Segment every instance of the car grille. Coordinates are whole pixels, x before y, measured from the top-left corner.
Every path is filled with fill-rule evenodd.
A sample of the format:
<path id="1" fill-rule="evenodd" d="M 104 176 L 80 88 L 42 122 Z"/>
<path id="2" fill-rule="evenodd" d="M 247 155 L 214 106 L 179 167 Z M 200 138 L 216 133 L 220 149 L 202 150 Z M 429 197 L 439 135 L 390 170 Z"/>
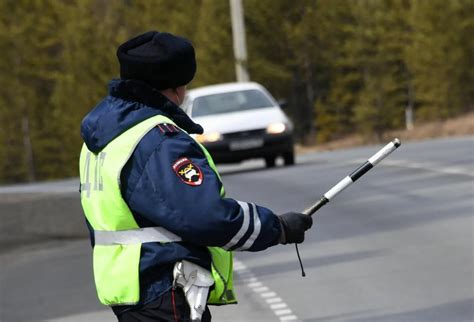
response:
<path id="1" fill-rule="evenodd" d="M 253 130 L 237 132 L 229 133 L 223 135 L 224 139 L 242 139 L 254 137 L 259 137 L 265 134 L 267 130 L 263 129 L 259 129 L 257 130 Z"/>

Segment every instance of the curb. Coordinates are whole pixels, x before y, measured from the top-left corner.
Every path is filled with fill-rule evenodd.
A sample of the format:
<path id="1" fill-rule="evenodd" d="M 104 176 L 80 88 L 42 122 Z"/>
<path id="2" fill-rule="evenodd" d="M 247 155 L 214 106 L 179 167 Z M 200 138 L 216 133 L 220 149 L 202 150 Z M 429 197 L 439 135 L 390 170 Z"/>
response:
<path id="1" fill-rule="evenodd" d="M 86 226 L 80 201 L 79 193 L 70 189 L 64 189 L 63 192 L 56 191 L 48 192 L 38 192 L 34 190 L 36 189 L 17 191 L 11 188 L 12 192 L 3 187 L 0 191 L 0 243 L 5 244 L 15 244 L 31 242 L 39 239 L 60 238 L 77 238 L 88 237 L 89 233 Z M 31 185 L 16 186 L 18 187 L 25 188 Z"/>

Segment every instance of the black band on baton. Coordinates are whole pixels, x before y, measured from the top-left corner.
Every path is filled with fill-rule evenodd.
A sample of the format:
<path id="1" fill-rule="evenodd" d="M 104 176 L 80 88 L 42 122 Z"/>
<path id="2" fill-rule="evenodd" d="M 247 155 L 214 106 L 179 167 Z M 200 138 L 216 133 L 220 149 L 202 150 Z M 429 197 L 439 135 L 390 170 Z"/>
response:
<path id="1" fill-rule="evenodd" d="M 363 164 L 349 175 L 343 179 L 339 182 L 327 192 L 323 196 L 320 200 L 303 212 L 311 216 L 319 209 L 330 201 L 330 200 L 357 180 L 371 169 L 401 145 L 400 139 L 396 138 L 381 149 L 370 158 Z"/>
<path id="2" fill-rule="evenodd" d="M 349 176 L 353 182 L 354 182 L 371 169 L 374 166 L 368 161 L 365 162 L 365 163 L 356 170 L 349 175 Z"/>

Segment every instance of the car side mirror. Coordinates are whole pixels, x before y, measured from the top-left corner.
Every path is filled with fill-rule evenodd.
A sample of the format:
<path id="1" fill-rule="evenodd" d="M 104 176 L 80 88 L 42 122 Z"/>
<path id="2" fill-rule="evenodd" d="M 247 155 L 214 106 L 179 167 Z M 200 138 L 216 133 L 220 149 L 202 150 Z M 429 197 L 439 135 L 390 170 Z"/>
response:
<path id="1" fill-rule="evenodd" d="M 285 99 L 279 99 L 277 102 L 279 105 L 281 109 L 286 110 L 288 106 L 287 100 Z"/>

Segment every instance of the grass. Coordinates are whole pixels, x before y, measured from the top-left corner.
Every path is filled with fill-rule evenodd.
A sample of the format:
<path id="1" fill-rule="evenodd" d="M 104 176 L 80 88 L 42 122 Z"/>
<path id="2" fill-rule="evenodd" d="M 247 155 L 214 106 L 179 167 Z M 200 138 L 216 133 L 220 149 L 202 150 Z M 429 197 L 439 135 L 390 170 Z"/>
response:
<path id="1" fill-rule="evenodd" d="M 434 138 L 456 136 L 461 136 L 474 135 L 474 112 L 444 121 L 438 121 L 415 124 L 414 129 L 410 130 L 403 129 L 390 131 L 384 134 L 382 142 L 389 141 L 396 137 L 400 138 L 401 142 L 417 141 Z M 380 143 L 380 141 L 374 138 L 367 138 L 357 134 L 353 134 L 340 139 L 335 140 L 324 143 L 311 146 L 306 146 L 296 145 L 296 152 L 301 153 L 317 151 L 324 151 L 341 149 L 368 144 Z"/>

